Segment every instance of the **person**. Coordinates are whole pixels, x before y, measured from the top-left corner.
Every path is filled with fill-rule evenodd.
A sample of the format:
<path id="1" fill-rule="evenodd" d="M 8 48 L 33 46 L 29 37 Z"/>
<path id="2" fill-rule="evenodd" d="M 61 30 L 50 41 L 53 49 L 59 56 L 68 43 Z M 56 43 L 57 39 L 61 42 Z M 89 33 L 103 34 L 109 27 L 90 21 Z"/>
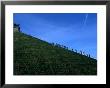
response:
<path id="1" fill-rule="evenodd" d="M 89 53 L 89 57 L 90 59 L 90 55 Z"/>
<path id="2" fill-rule="evenodd" d="M 20 32 L 20 27 L 18 27 L 18 31 Z"/>

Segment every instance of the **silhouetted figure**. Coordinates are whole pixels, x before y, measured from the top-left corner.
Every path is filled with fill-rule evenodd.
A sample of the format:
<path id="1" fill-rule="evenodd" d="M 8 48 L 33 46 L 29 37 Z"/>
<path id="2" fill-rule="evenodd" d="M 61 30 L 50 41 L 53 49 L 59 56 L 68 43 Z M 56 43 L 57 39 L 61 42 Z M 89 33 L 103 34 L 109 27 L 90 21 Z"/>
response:
<path id="1" fill-rule="evenodd" d="M 68 47 L 66 47 L 64 48 L 68 50 Z"/>
<path id="2" fill-rule="evenodd" d="M 63 48 L 64 48 L 62 44 L 61 46 Z"/>
<path id="3" fill-rule="evenodd" d="M 20 27 L 18 27 L 18 31 L 20 32 Z"/>
<path id="4" fill-rule="evenodd" d="M 63 47 L 66 49 L 66 46 Z"/>
<path id="5" fill-rule="evenodd" d="M 90 55 L 89 53 L 89 57 L 90 59 Z"/>
<path id="6" fill-rule="evenodd" d="M 80 51 L 81 56 L 82 55 L 82 51 Z"/>
<path id="7" fill-rule="evenodd" d="M 58 47 L 58 44 L 57 43 L 54 45 Z"/>
<path id="8" fill-rule="evenodd" d="M 75 49 L 76 54 L 77 52 L 77 50 Z"/>
<path id="9" fill-rule="evenodd" d="M 85 55 L 85 52 L 83 52 L 83 55 Z"/>
<path id="10" fill-rule="evenodd" d="M 54 43 L 51 44 L 54 46 Z"/>
<path id="11" fill-rule="evenodd" d="M 60 44 L 57 44 L 58 47 L 60 47 Z"/>

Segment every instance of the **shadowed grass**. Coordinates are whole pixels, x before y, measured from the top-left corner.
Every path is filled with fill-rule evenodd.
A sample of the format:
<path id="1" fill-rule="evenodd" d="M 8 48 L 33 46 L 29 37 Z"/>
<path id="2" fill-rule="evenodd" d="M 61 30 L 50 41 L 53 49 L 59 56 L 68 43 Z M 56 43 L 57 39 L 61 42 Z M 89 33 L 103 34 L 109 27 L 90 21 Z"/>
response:
<path id="1" fill-rule="evenodd" d="M 95 59 L 91 58 L 88 57 L 71 51 L 60 47 L 54 46 L 53 45 L 49 43 L 25 34 L 23 33 L 18 32 L 14 32 L 14 75 L 96 75 L 97 73 L 97 61 Z"/>

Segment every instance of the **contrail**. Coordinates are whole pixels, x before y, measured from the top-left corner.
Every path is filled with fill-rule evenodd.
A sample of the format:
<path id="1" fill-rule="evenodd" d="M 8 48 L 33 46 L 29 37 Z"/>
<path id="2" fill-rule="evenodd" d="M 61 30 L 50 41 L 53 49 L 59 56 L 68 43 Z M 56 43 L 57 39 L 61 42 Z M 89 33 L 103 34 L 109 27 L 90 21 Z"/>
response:
<path id="1" fill-rule="evenodd" d="M 88 15 L 87 13 L 83 23 L 83 27 L 82 27 L 83 29 L 86 24 L 88 16 Z"/>

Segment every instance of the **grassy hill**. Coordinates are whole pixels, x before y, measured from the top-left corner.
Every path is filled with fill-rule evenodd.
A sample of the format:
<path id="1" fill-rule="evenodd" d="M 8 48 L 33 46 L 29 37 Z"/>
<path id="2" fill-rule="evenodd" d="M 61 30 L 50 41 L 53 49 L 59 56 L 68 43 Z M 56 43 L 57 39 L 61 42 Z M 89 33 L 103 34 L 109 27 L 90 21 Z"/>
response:
<path id="1" fill-rule="evenodd" d="M 53 45 L 49 43 L 25 34 L 16 31 L 15 33 L 14 31 L 14 75 L 96 75 L 97 73 L 97 61 L 95 59 L 91 58 L 88 57 L 80 54 L 73 51 L 68 50 L 61 47 L 53 46 Z"/>

